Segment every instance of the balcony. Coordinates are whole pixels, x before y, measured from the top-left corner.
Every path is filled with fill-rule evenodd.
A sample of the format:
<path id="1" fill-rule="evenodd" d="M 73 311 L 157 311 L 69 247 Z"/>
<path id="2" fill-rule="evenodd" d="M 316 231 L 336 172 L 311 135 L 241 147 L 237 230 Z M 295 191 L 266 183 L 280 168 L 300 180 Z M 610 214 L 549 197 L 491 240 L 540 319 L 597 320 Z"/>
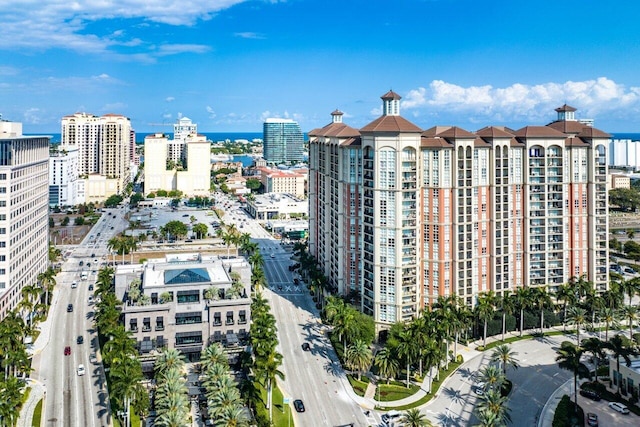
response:
<path id="1" fill-rule="evenodd" d="M 164 329 L 165 329 L 163 324 L 157 324 L 155 328 L 156 331 L 164 331 Z"/>

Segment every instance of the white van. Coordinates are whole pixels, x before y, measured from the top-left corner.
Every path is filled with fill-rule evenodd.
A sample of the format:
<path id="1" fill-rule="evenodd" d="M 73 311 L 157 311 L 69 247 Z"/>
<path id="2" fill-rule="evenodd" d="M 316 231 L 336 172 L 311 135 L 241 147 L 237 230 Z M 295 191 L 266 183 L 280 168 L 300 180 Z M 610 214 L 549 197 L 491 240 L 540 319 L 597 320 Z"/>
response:
<path id="1" fill-rule="evenodd" d="M 388 425 L 393 421 L 400 417 L 402 413 L 399 411 L 395 410 L 391 410 L 385 414 L 383 414 L 381 418 L 384 423 Z"/>

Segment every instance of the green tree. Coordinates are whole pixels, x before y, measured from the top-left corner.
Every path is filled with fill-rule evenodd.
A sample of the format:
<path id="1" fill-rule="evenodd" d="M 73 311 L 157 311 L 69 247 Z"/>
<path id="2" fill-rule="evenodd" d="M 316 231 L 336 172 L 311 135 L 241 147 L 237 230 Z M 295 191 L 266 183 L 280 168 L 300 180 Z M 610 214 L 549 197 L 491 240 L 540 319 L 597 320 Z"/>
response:
<path id="1" fill-rule="evenodd" d="M 345 363 L 349 368 L 358 371 L 358 379 L 360 382 L 362 372 L 368 370 L 371 364 L 373 358 L 371 350 L 366 342 L 359 340 L 357 340 L 347 347 L 345 353 Z"/>
<path id="2" fill-rule="evenodd" d="M 375 356 L 374 361 L 374 365 L 378 370 L 380 376 L 386 379 L 388 385 L 390 380 L 390 379 L 395 377 L 399 370 L 399 364 L 398 360 L 396 356 L 389 348 L 385 347 L 378 351 Z"/>
<path id="3" fill-rule="evenodd" d="M 414 409 L 410 409 L 404 412 L 400 418 L 401 425 L 408 427 L 429 427 L 433 424 L 427 419 L 425 415 L 421 413 L 419 409 L 415 408 Z"/>
<path id="4" fill-rule="evenodd" d="M 68 226 L 69 222 L 70 222 L 70 218 L 67 216 L 66 216 L 62 219 L 61 224 L 63 226 Z"/>
<path id="5" fill-rule="evenodd" d="M 599 361 L 606 357 L 604 350 L 604 343 L 599 339 L 595 337 L 590 338 L 586 339 L 582 342 L 582 347 L 583 351 L 592 355 L 592 361 L 595 367 L 595 381 L 598 382 L 598 371 Z"/>
<path id="6" fill-rule="evenodd" d="M 491 413 L 495 422 L 492 426 L 497 427 L 505 426 L 511 422 L 510 411 L 506 404 L 507 400 L 507 397 L 503 397 L 500 390 L 491 389 L 487 391 L 480 397 L 479 402 L 476 408 L 476 413 L 480 414 L 484 412 Z M 483 418 L 482 414 L 479 418 Z"/>
<path id="7" fill-rule="evenodd" d="M 496 301 L 496 297 L 492 290 L 481 294 L 478 297 L 478 302 L 476 306 L 476 312 L 479 320 L 484 323 L 483 332 L 483 346 L 486 346 L 487 326 L 488 321 L 493 317 L 494 309 L 494 305 Z"/>
<path id="8" fill-rule="evenodd" d="M 265 360 L 261 360 L 256 366 L 258 377 L 262 379 L 267 390 L 267 407 L 269 410 L 269 420 L 271 423 L 272 417 L 272 412 L 273 402 L 272 397 L 273 391 L 273 387 L 277 380 L 277 378 L 284 380 L 285 376 L 279 369 L 282 363 L 282 355 L 274 351 L 273 350 Z"/>
<path id="9" fill-rule="evenodd" d="M 549 294 L 547 290 L 546 286 L 531 289 L 533 290 L 532 294 L 533 300 L 535 305 L 538 309 L 540 313 L 540 324 L 541 332 L 543 335 L 544 321 L 544 309 L 552 307 L 552 302 Z"/>
<path id="10" fill-rule="evenodd" d="M 631 189 L 620 188 L 616 189 L 611 189 L 609 192 L 609 203 L 612 205 L 618 206 L 620 209 L 630 211 L 635 211 L 640 204 L 640 193 L 638 190 L 630 188 Z"/>
<path id="11" fill-rule="evenodd" d="M 74 225 L 79 226 L 83 225 L 85 224 L 85 220 L 84 217 L 80 216 L 76 216 L 74 220 Z"/>
<path id="12" fill-rule="evenodd" d="M 586 318 L 587 314 L 585 309 L 578 307 L 574 306 L 569 308 L 567 319 L 567 323 L 571 325 L 576 325 L 577 335 L 577 345 L 580 346 L 580 329 L 582 325 L 586 322 Z"/>
<path id="13" fill-rule="evenodd" d="M 196 238 L 201 239 L 207 236 L 208 231 L 208 227 L 207 225 L 202 223 L 198 223 L 193 226 L 192 229 L 196 236 Z"/>
<path id="14" fill-rule="evenodd" d="M 512 367 L 517 370 L 519 366 L 518 361 L 516 358 L 517 352 L 512 351 L 509 345 L 503 344 L 494 349 L 491 355 L 491 361 L 499 363 L 506 379 L 507 367 L 510 366 Z"/>
<path id="15" fill-rule="evenodd" d="M 521 287 L 517 288 L 513 296 L 515 304 L 520 313 L 520 326 L 519 330 L 521 338 L 523 334 L 524 324 L 524 311 L 531 307 L 532 293 L 532 288 Z"/>
<path id="16" fill-rule="evenodd" d="M 581 360 L 583 349 L 568 341 L 561 342 L 561 347 L 557 351 L 558 356 L 556 357 L 556 361 L 561 369 L 569 370 L 573 374 L 574 380 L 574 390 L 578 390 L 577 385 L 577 380 L 580 375 L 581 378 L 589 376 L 589 371 L 585 364 L 581 362 Z M 575 393 L 574 409 L 577 413 L 578 404 L 577 400 L 578 393 Z"/>

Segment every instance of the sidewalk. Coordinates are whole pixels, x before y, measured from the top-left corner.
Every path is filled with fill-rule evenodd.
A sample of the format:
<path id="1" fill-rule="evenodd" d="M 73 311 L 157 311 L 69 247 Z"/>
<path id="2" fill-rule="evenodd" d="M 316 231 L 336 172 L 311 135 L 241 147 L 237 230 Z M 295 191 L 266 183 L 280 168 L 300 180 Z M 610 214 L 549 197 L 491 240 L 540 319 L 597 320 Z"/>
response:
<path id="1" fill-rule="evenodd" d="M 16 425 L 19 427 L 31 427 L 35 408 L 40 400 L 46 398 L 46 384 L 40 381 L 36 370 L 34 368 L 34 373 L 28 383 L 28 386 L 31 390 L 27 400 L 23 405 Z M 44 322 L 39 323 L 36 327 L 40 332 L 32 347 L 32 367 L 39 367 L 40 361 L 40 353 L 46 347 L 49 342 L 51 334 L 52 316 L 53 308 L 58 304 L 59 294 L 58 290 L 54 288 L 52 295 L 52 301 L 47 318 Z M 44 409 L 44 401 L 43 403 L 43 411 Z"/>
<path id="2" fill-rule="evenodd" d="M 557 389 L 554 392 L 549 398 L 543 408 L 537 421 L 537 427 L 552 427 L 556 409 L 560 401 L 565 394 L 571 397 L 573 394 L 573 379 L 569 379 Z"/>

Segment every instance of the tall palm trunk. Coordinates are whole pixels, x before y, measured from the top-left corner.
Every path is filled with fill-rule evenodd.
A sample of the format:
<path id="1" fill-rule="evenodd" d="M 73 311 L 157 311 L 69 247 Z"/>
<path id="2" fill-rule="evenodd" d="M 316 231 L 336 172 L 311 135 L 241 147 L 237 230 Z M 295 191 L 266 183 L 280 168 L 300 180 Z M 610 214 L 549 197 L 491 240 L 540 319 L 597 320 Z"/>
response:
<path id="1" fill-rule="evenodd" d="M 506 314 L 507 313 L 503 312 L 502 317 L 502 339 L 503 343 L 505 339 L 506 319 Z"/>
<path id="2" fill-rule="evenodd" d="M 485 318 L 484 322 L 483 335 L 483 347 L 486 347 L 486 343 L 487 329 L 487 321 Z"/>
<path id="3" fill-rule="evenodd" d="M 520 313 L 520 337 L 524 336 L 523 335 L 523 315 L 524 310 L 525 309 L 521 308 Z"/>
<path id="4" fill-rule="evenodd" d="M 408 358 L 407 365 L 407 389 L 409 388 L 410 374 L 410 363 Z"/>

